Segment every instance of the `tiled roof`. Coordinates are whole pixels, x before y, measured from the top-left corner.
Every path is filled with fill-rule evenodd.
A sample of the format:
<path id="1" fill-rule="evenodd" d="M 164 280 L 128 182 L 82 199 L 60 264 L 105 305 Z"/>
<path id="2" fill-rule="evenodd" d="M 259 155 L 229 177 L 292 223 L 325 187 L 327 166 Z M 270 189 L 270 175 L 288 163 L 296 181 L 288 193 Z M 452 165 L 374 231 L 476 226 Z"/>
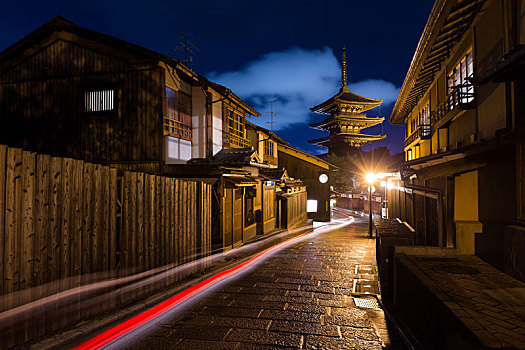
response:
<path id="1" fill-rule="evenodd" d="M 341 88 L 339 92 L 331 98 L 324 102 L 310 109 L 313 112 L 325 113 L 326 108 L 339 103 L 360 104 L 370 106 L 376 106 L 382 103 L 382 100 L 373 99 L 361 96 L 351 92 L 346 88 Z"/>
<path id="2" fill-rule="evenodd" d="M 272 131 L 269 130 L 259 126 L 246 120 L 245 123 L 245 125 L 253 128 L 256 130 L 258 130 L 266 133 L 272 137 L 279 143 L 288 145 L 289 143 L 278 136 Z"/>
<path id="3" fill-rule="evenodd" d="M 258 172 L 262 175 L 270 179 L 274 180 L 278 180 L 282 179 L 283 175 L 287 174 L 286 169 L 282 168 L 283 169 L 274 168 L 272 169 L 262 169 Z"/>
<path id="4" fill-rule="evenodd" d="M 249 112 L 251 115 L 256 116 L 260 116 L 261 114 L 236 95 L 228 88 L 215 82 L 209 81 L 209 86 L 225 97 L 229 95 L 236 102 Z"/>
<path id="5" fill-rule="evenodd" d="M 252 158 L 256 151 L 251 148 L 243 148 L 241 149 L 234 148 L 230 149 L 221 149 L 217 154 L 213 156 L 212 164 L 237 165 L 250 165 Z"/>

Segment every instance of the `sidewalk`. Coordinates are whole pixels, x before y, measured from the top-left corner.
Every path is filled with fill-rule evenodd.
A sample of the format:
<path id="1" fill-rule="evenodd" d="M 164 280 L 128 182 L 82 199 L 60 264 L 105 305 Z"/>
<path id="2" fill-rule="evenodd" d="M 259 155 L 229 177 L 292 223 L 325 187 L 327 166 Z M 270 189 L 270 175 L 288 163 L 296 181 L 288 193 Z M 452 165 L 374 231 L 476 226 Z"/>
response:
<path id="1" fill-rule="evenodd" d="M 205 298 L 197 298 L 184 309 L 178 309 L 157 320 L 143 332 L 135 332 L 113 344 L 110 348 L 147 349 L 272 349 L 284 347 L 312 349 L 379 349 L 393 344 L 391 338 L 397 339 L 390 329 L 373 293 L 379 292 L 375 262 L 375 240 L 367 238 L 367 220 L 358 218 L 354 224 L 328 232 L 317 234 L 295 244 L 281 249 L 259 263 L 247 272 L 210 292 Z M 397 343 L 399 349 L 404 347 Z"/>
<path id="2" fill-rule="evenodd" d="M 395 245 L 395 270 L 391 276 L 389 271 L 385 270 L 393 279 L 394 309 L 425 349 L 525 349 L 525 284 L 499 271 L 475 256 L 459 254 L 456 250 L 432 247 L 413 247 L 407 238 L 403 246 Z M 410 236 L 399 223 L 392 221 L 385 221 L 378 226 L 378 231 L 392 232 L 400 236 Z"/>

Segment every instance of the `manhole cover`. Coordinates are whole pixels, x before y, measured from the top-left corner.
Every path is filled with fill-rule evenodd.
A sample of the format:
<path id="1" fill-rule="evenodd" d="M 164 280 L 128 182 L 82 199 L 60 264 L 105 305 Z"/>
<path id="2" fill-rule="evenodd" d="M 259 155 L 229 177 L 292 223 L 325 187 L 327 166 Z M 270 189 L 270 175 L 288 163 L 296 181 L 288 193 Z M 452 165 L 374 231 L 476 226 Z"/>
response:
<path id="1" fill-rule="evenodd" d="M 447 265 L 449 266 L 445 266 L 441 267 L 442 270 L 449 273 L 453 274 L 464 275 L 476 275 L 480 273 L 480 271 L 474 268 L 466 266 L 456 265 Z"/>
<path id="2" fill-rule="evenodd" d="M 373 299 L 355 298 L 353 298 L 354 302 L 354 303 L 357 307 L 368 308 L 380 308 L 378 303 L 377 300 Z"/>

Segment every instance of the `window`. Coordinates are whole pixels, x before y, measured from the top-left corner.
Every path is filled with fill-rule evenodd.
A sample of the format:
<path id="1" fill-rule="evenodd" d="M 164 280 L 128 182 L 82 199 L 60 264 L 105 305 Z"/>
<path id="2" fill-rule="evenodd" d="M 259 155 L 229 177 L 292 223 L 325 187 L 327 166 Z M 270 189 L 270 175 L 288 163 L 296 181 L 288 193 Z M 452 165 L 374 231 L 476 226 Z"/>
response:
<path id="1" fill-rule="evenodd" d="M 274 143 L 273 141 L 268 139 L 264 141 L 264 154 L 273 157 L 274 155 Z"/>
<path id="2" fill-rule="evenodd" d="M 450 96 L 452 107 L 461 103 L 470 103 L 474 98 L 474 87 L 468 79 L 473 77 L 473 62 L 472 49 L 469 49 L 466 54 L 462 57 L 457 65 L 449 72 L 447 82 L 448 93 Z"/>
<path id="3" fill-rule="evenodd" d="M 307 212 L 317 212 L 318 206 L 318 201 L 316 200 L 307 200 Z"/>
<path id="4" fill-rule="evenodd" d="M 165 90 L 166 96 L 166 114 L 164 120 L 164 134 L 192 141 L 192 113 L 191 96 L 180 91 L 178 91 L 166 86 Z"/>
<path id="5" fill-rule="evenodd" d="M 93 90 L 85 92 L 85 111 L 89 113 L 93 112 L 97 112 L 108 111 L 114 110 L 115 101 L 114 100 L 115 94 L 113 89 L 107 89 L 105 90 Z"/>
<path id="6" fill-rule="evenodd" d="M 228 109 L 228 127 L 230 134 L 233 134 L 237 136 L 242 137 L 244 136 L 244 127 L 241 115 L 237 113 L 232 110 Z"/>
<path id="7" fill-rule="evenodd" d="M 231 109 L 226 109 L 227 117 L 227 122 L 228 132 L 229 138 L 228 136 L 229 143 L 231 147 L 242 148 L 248 148 L 251 146 L 249 140 L 244 138 L 244 132 L 245 128 L 244 123 L 244 117 L 240 114 L 236 112 Z"/>

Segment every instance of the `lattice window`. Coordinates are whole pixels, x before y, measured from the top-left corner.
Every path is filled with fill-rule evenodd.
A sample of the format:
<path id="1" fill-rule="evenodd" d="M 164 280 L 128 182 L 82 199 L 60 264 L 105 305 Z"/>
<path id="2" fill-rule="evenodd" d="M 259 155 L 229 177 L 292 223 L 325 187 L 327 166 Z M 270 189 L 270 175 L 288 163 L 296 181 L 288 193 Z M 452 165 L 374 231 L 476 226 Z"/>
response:
<path id="1" fill-rule="evenodd" d="M 244 125 L 242 116 L 232 110 L 228 109 L 228 127 L 230 134 L 233 134 L 240 137 L 244 137 Z"/>
<path id="2" fill-rule="evenodd" d="M 244 117 L 240 114 L 236 112 L 231 109 L 227 109 L 227 123 L 229 139 L 229 143 L 231 147 L 242 148 L 248 148 L 251 146 L 249 141 L 244 136 L 245 128 L 244 121 Z"/>
<path id="3" fill-rule="evenodd" d="M 192 141 L 192 109 L 191 96 L 180 91 L 178 91 L 166 86 L 165 90 L 166 92 L 166 113 L 164 119 L 164 134 L 171 136 Z"/>
<path id="4" fill-rule="evenodd" d="M 274 142 L 271 140 L 265 140 L 264 143 L 264 154 L 273 157 L 274 155 Z"/>
<path id="5" fill-rule="evenodd" d="M 85 111 L 89 113 L 93 112 L 97 112 L 108 111 L 114 110 L 115 103 L 114 99 L 115 97 L 115 93 L 113 89 L 106 89 L 102 90 L 93 90 L 85 92 Z"/>

